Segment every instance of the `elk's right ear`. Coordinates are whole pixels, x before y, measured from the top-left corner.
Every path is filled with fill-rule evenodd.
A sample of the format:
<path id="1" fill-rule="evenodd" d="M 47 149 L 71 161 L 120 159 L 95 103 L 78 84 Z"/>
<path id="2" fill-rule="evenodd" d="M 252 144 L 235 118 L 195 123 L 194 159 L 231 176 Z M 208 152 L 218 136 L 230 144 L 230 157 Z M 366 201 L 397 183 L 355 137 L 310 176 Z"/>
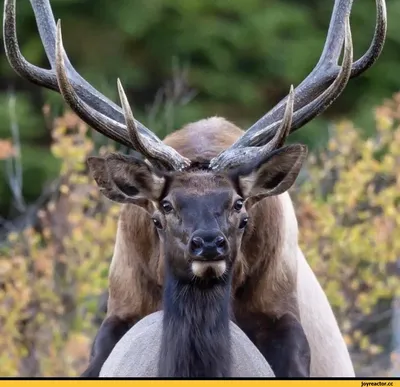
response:
<path id="1" fill-rule="evenodd" d="M 243 169 L 237 172 L 237 182 L 244 197 L 249 199 L 248 204 L 249 206 L 253 205 L 262 199 L 268 196 L 273 196 L 281 194 L 288 190 L 294 183 L 299 173 L 307 154 L 307 147 L 299 144 L 293 144 L 278 149 L 268 154 L 263 158 L 258 160 L 254 163 L 243 167 Z"/>
<path id="2" fill-rule="evenodd" d="M 101 193 L 109 199 L 119 203 L 131 203 L 141 206 L 145 205 L 148 201 L 156 201 L 162 193 L 165 183 L 165 178 L 156 172 L 147 164 L 136 157 L 113 153 L 104 158 L 92 156 L 87 159 L 87 162 L 92 175 L 100 189 Z"/>

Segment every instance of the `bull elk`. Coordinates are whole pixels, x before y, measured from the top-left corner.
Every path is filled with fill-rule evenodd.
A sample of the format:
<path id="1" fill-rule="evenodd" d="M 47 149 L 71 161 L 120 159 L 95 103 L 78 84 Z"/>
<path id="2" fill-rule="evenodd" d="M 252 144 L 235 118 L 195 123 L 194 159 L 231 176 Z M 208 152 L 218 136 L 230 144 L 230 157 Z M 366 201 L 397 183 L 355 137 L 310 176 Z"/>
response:
<path id="1" fill-rule="evenodd" d="M 161 140 L 155 134 L 134 118 L 120 81 L 118 87 L 122 108 L 110 101 L 80 76 L 71 64 L 63 48 L 60 20 L 56 26 L 49 0 L 31 0 L 39 32 L 51 66 L 50 70 L 40 68 L 28 62 L 19 51 L 16 30 L 15 0 L 6 0 L 4 7 L 4 38 L 7 57 L 14 70 L 23 77 L 40 86 L 59 92 L 72 110 L 91 127 L 106 136 L 141 153 L 144 159 L 120 154 L 88 158 L 88 165 L 102 193 L 110 199 L 123 204 L 118 226 L 114 253 L 110 267 L 108 313 L 94 341 L 90 363 L 83 376 L 98 376 L 102 366 L 117 342 L 138 319 L 161 308 L 165 256 L 171 259 L 182 257 L 187 265 L 178 273 L 187 280 L 196 276 L 198 287 L 210 278 L 220 278 L 232 267 L 232 317 L 268 360 L 277 376 L 355 376 L 347 349 L 328 301 L 298 245 L 298 226 L 292 203 L 287 191 L 295 181 L 307 153 L 306 147 L 299 144 L 284 146 L 286 137 L 326 110 L 340 95 L 351 78 L 357 77 L 374 64 L 382 51 L 386 35 L 386 6 L 384 0 L 376 0 L 377 22 L 371 45 L 362 57 L 353 63 L 353 55 L 350 22 L 351 0 L 335 0 L 325 45 L 318 63 L 308 76 L 282 100 L 245 132 L 223 118 L 214 117 L 191 123 Z M 340 66 L 339 59 L 343 47 L 344 55 Z M 311 349 L 311 367 L 308 359 Z"/>

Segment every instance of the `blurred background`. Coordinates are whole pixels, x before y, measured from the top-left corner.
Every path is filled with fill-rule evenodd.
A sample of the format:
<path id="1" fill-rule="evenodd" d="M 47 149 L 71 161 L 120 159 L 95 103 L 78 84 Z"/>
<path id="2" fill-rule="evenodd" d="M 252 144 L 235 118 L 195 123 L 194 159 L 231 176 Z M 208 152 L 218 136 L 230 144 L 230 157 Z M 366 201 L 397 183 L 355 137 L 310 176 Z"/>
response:
<path id="1" fill-rule="evenodd" d="M 86 169 L 85 160 L 89 154 L 104 154 L 115 148 L 115 144 L 95 133 L 68 110 L 58 94 L 43 90 L 18 77 L 9 66 L 1 43 L 0 73 L 0 376 L 75 376 L 85 369 L 92 340 L 104 315 L 108 267 L 113 249 L 119 207 L 101 197 Z M 186 123 L 218 114 L 245 128 L 255 121 L 287 94 L 290 84 L 298 85 L 313 68 L 321 53 L 331 15 L 333 0 L 52 0 L 54 15 L 62 19 L 64 44 L 72 63 L 83 76 L 99 90 L 118 103 L 116 80 L 121 79 L 137 117 L 162 137 Z M 378 62 L 359 78 L 351 80 L 344 93 L 327 112 L 292 136 L 290 140 L 306 143 L 312 152 L 292 192 L 299 221 L 301 246 L 330 300 L 349 348 L 358 376 L 400 376 L 400 213 L 400 93 L 400 0 L 387 0 L 388 34 L 384 50 Z M 48 67 L 29 1 L 17 0 L 17 24 L 21 49 L 26 58 L 37 66 Z M 373 35 L 375 20 L 375 1 L 354 1 L 351 22 L 356 59 L 366 51 Z"/>

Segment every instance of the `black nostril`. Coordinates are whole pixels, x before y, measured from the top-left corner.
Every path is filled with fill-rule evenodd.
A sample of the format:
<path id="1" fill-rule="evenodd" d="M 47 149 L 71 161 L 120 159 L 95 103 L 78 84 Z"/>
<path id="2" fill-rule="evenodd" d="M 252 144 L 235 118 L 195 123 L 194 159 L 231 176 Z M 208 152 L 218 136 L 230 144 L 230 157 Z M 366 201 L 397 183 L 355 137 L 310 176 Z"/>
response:
<path id="1" fill-rule="evenodd" d="M 219 259 L 227 253 L 229 249 L 228 242 L 227 240 L 221 232 L 216 232 L 213 230 L 208 231 L 198 230 L 191 238 L 189 243 L 188 250 L 189 254 L 193 257 L 203 260 L 214 260 Z"/>
<path id="2" fill-rule="evenodd" d="M 226 241 L 224 237 L 220 236 L 218 236 L 215 240 L 215 244 L 217 247 L 218 248 L 222 248 L 226 246 Z"/>
<path id="3" fill-rule="evenodd" d="M 192 249 L 199 249 L 203 247 L 204 245 L 204 240 L 200 237 L 193 237 L 191 241 L 191 245 Z"/>

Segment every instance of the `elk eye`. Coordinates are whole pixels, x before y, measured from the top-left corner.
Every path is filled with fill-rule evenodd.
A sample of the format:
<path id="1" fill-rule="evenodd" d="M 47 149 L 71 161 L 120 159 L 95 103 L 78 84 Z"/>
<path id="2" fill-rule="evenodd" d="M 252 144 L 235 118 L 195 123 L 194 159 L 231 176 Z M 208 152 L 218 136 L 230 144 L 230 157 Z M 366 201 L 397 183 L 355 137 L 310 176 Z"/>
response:
<path id="1" fill-rule="evenodd" d="M 243 201 L 242 199 L 238 199 L 234 204 L 233 208 L 237 211 L 240 211 L 242 209 L 243 205 Z"/>
<path id="2" fill-rule="evenodd" d="M 154 218 L 152 218 L 152 220 L 154 224 L 157 229 L 162 229 L 162 225 L 160 221 Z"/>
<path id="3" fill-rule="evenodd" d="M 171 203 L 167 201 L 163 201 L 161 204 L 162 207 L 165 213 L 170 213 L 173 209 L 173 208 Z"/>
<path id="4" fill-rule="evenodd" d="M 248 223 L 249 218 L 247 217 L 246 217 L 242 219 L 239 225 L 239 229 L 243 229 Z"/>

